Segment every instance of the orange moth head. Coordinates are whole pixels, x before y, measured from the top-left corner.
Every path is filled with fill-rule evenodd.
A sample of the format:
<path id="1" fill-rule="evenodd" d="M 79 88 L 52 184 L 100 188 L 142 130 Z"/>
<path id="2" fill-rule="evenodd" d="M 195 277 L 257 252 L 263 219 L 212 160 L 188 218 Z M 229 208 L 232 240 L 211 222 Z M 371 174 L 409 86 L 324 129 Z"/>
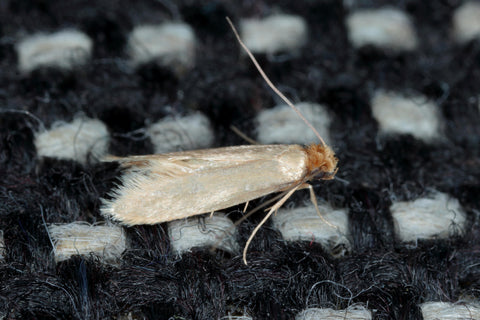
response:
<path id="1" fill-rule="evenodd" d="M 338 169 L 337 166 L 338 160 L 335 156 L 334 151 L 330 147 L 325 144 L 313 144 L 305 148 L 308 157 L 307 164 L 308 173 L 307 176 L 312 178 L 318 176 L 324 180 L 328 180 L 333 179 Z"/>

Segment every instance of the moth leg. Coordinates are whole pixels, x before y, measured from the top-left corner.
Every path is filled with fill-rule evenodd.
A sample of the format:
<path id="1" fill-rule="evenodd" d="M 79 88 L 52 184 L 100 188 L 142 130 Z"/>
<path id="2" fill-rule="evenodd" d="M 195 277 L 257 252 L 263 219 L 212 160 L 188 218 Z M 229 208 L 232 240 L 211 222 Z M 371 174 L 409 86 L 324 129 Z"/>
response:
<path id="1" fill-rule="evenodd" d="M 283 197 L 289 191 L 285 191 L 280 194 L 275 196 L 274 198 L 270 199 L 264 203 L 256 207 L 239 219 L 233 224 L 236 226 L 237 226 L 244 221 L 253 214 L 263 208 L 267 206 L 271 203 Z M 269 210 L 269 208 L 265 210 Z"/>
<path id="2" fill-rule="evenodd" d="M 240 137 L 249 143 L 253 145 L 258 145 L 261 143 L 259 143 L 253 139 L 249 137 L 237 128 L 236 126 L 232 125 L 231 124 L 230 129 L 233 131 Z"/>
<path id="3" fill-rule="evenodd" d="M 249 246 L 251 242 L 255 235 L 264 223 L 269 219 L 271 215 L 279 209 L 288 199 L 291 195 L 301 187 L 305 184 L 303 184 L 294 187 L 289 191 L 277 202 L 270 208 L 268 213 L 267 214 L 259 224 L 255 227 L 245 245 L 243 253 L 243 261 L 245 265 L 247 265 L 246 254 Z"/>
<path id="4" fill-rule="evenodd" d="M 226 232 L 230 232 L 231 231 L 241 223 L 244 221 L 253 214 L 259 210 L 267 206 L 271 203 L 281 198 L 285 195 L 286 195 L 288 191 L 285 191 L 280 194 L 260 205 L 253 209 L 235 222 L 233 226 L 229 228 Z M 211 251 L 213 252 L 223 240 L 223 238 L 221 238 L 216 244 L 212 246 Z"/>
<path id="5" fill-rule="evenodd" d="M 213 218 L 214 212 L 213 210 L 210 214 L 210 218 Z"/>
<path id="6" fill-rule="evenodd" d="M 312 195 L 313 190 L 312 186 L 307 183 L 303 183 L 299 185 L 298 185 L 296 190 L 300 190 L 308 188 L 310 189 Z M 268 203 L 269 204 L 274 201 L 282 197 L 290 191 L 285 191 L 277 197 L 274 197 L 276 198 L 270 200 Z M 268 211 L 272 209 L 277 203 L 275 203 L 275 205 L 271 207 L 266 208 L 265 211 Z M 280 208 L 279 206 L 278 208 Z"/>
<path id="7" fill-rule="evenodd" d="M 301 185 L 302 187 L 302 189 L 307 188 L 309 189 L 311 201 L 313 203 L 317 213 L 323 222 L 324 222 L 331 227 L 338 230 L 338 226 L 336 226 L 332 224 L 328 221 L 325 218 L 321 213 L 318 207 L 317 199 L 312 186 L 309 184 L 306 183 Z"/>
<path id="8" fill-rule="evenodd" d="M 247 201 L 243 210 L 243 213 L 245 213 L 248 207 L 249 203 L 249 201 Z"/>

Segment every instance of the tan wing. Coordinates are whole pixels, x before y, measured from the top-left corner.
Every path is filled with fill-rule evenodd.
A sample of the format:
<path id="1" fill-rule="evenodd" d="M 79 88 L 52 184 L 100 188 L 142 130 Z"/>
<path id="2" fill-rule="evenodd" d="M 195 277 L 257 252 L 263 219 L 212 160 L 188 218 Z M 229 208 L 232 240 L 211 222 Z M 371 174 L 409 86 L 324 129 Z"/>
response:
<path id="1" fill-rule="evenodd" d="M 123 185 L 114 190 L 111 195 L 113 199 L 103 201 L 102 213 L 126 224 L 153 224 L 182 218 L 227 208 L 283 189 L 304 177 L 305 173 L 306 154 L 302 146 L 295 145 L 271 145 L 267 146 L 243 146 L 143 156 L 137 156 L 115 159 L 130 169 L 122 178 Z"/>

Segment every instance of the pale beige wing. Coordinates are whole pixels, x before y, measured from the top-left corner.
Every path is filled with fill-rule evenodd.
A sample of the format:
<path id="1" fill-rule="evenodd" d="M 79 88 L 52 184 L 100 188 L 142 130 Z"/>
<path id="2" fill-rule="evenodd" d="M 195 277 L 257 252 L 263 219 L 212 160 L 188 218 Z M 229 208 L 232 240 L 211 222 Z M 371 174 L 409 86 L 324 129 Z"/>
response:
<path id="1" fill-rule="evenodd" d="M 138 156 L 116 159 L 130 170 L 122 177 L 122 185 L 113 191 L 111 200 L 103 200 L 102 214 L 129 225 L 159 223 L 223 209 L 281 190 L 302 179 L 305 174 L 306 153 L 300 145 L 273 145 L 271 146 L 244 146 L 212 149 L 147 156 Z"/>
<path id="2" fill-rule="evenodd" d="M 269 159 L 272 157 L 281 156 L 283 153 L 296 150 L 300 151 L 304 149 L 302 146 L 296 145 L 246 145 L 242 146 L 238 146 L 198 150 L 158 154 L 122 157 L 109 157 L 110 161 L 114 161 L 119 162 L 125 166 L 146 164 L 153 161 L 166 161 L 173 162 L 178 161 L 193 160 L 198 161 L 200 160 L 230 163 L 233 161 L 239 162 L 247 162 L 252 160 Z"/>

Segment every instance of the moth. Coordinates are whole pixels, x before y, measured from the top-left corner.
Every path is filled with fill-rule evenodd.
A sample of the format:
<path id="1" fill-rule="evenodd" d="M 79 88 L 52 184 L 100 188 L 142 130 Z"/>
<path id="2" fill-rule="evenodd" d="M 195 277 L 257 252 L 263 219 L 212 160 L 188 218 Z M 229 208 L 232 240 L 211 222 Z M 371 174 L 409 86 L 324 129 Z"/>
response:
<path id="1" fill-rule="evenodd" d="M 323 140 L 313 127 L 294 106 L 271 82 L 261 68 L 253 55 L 242 41 L 231 21 L 227 18 L 235 36 L 267 83 L 287 104 L 291 106 L 316 134 L 321 143 L 308 146 L 292 145 L 248 145 L 160 154 L 115 158 L 127 171 L 121 178 L 122 185 L 113 190 L 109 195 L 111 199 L 102 199 L 101 213 L 105 216 L 121 222 L 126 225 L 155 224 L 212 212 L 233 206 L 274 193 L 281 193 L 276 198 L 277 202 L 270 207 L 265 217 L 253 231 L 244 248 L 243 261 L 247 265 L 246 256 L 248 247 L 255 234 L 268 218 L 282 206 L 295 191 L 309 187 L 312 200 L 316 205 L 316 199 L 311 186 L 307 182 L 313 179 L 332 179 L 337 171 L 337 159 L 334 152 Z"/>

